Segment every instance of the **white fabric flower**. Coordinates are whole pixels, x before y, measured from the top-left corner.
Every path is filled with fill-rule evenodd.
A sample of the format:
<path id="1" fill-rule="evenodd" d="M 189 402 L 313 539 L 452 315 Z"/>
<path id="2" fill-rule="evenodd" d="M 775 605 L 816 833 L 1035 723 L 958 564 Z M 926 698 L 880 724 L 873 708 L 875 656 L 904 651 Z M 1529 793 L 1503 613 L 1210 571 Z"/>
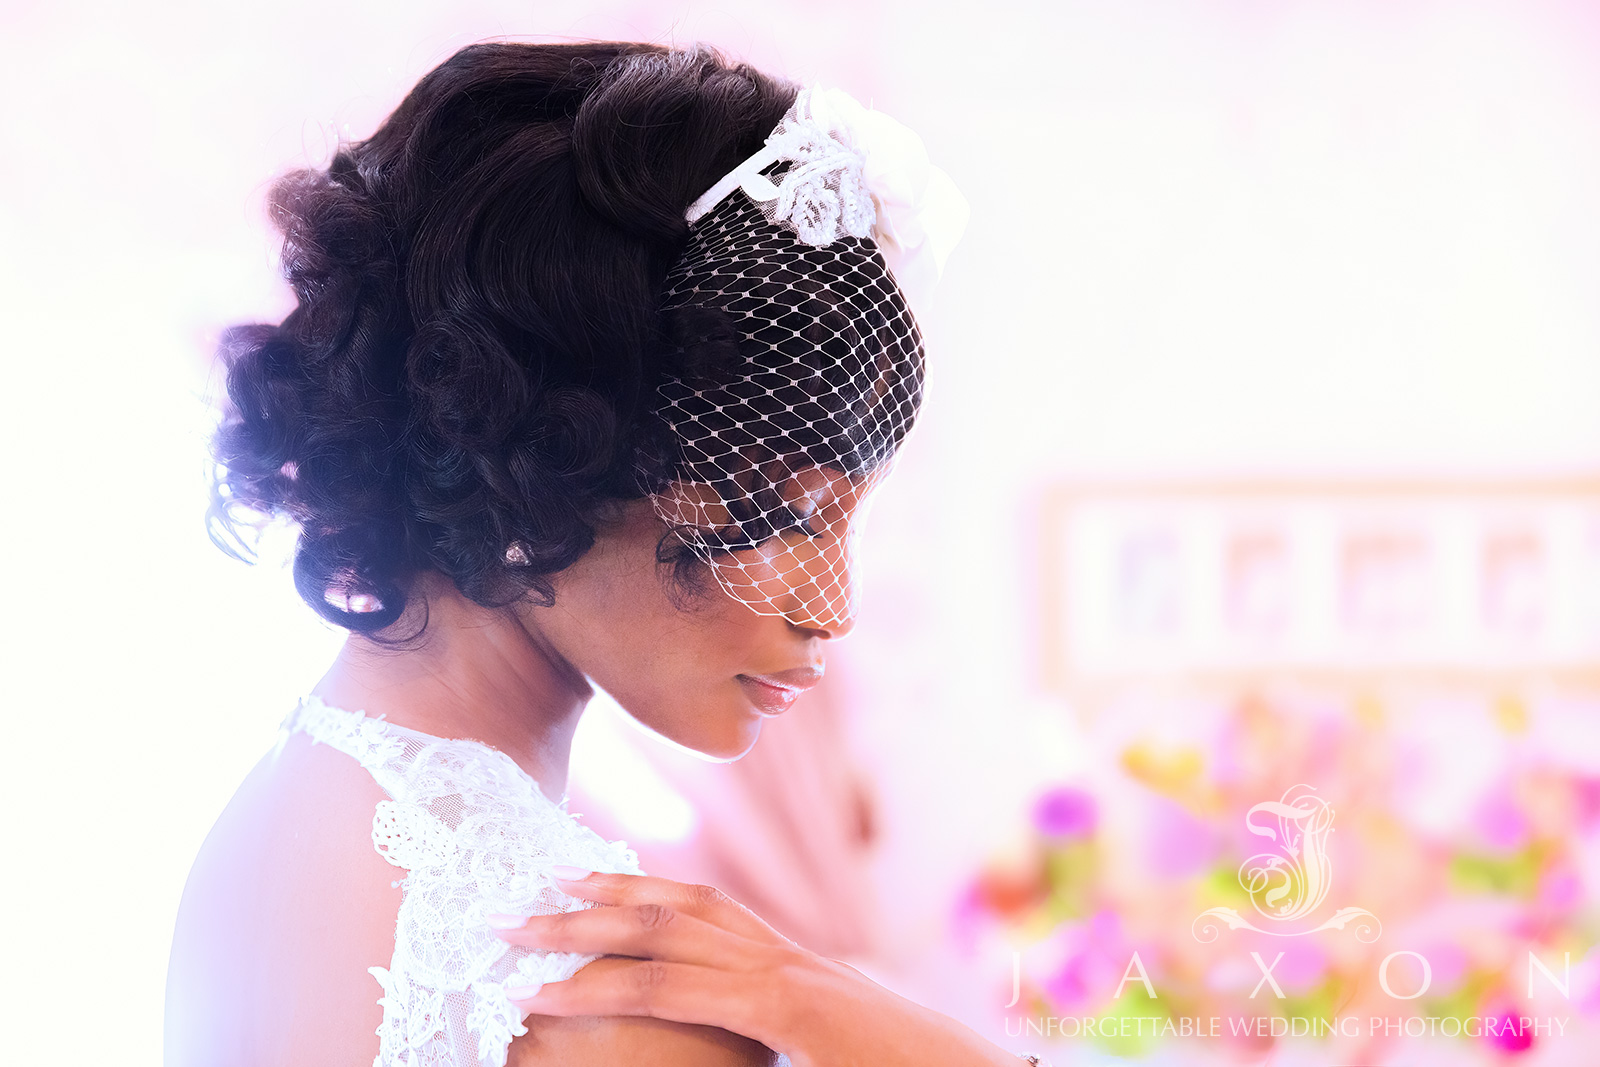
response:
<path id="1" fill-rule="evenodd" d="M 770 220 L 788 229 L 807 245 L 826 246 L 846 236 L 872 237 L 911 304 L 924 308 L 949 256 L 964 231 L 970 214 L 968 203 L 945 172 L 931 163 L 921 137 L 889 116 L 866 107 L 841 90 L 815 87 L 801 91 L 762 149 L 720 180 L 687 210 L 686 219 L 693 224 L 739 187 L 758 204 Z M 759 172 L 779 161 L 789 161 L 790 167 L 775 182 Z"/>
<path id="2" fill-rule="evenodd" d="M 871 198 L 875 219 L 871 233 L 904 292 L 916 303 L 925 300 L 942 273 L 946 261 L 965 230 L 970 214 L 968 203 L 947 174 L 931 162 L 921 136 L 887 115 L 865 107 L 842 90 L 812 88 L 809 103 L 813 119 L 862 155 L 861 179 Z"/>

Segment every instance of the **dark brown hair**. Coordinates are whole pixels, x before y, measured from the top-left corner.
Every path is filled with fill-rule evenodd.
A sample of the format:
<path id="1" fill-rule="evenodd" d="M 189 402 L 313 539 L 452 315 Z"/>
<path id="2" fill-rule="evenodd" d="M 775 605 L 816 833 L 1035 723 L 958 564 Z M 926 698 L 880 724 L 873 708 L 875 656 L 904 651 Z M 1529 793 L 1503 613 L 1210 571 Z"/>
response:
<path id="1" fill-rule="evenodd" d="M 574 563 L 594 542 L 594 519 L 607 501 L 639 496 L 637 459 L 668 346 L 659 343 L 661 284 L 688 240 L 684 207 L 760 146 L 794 99 L 793 87 L 703 49 L 672 50 L 637 44 L 530 45 L 494 43 L 466 47 L 424 77 L 371 138 L 341 147 L 326 170 L 298 170 L 279 180 L 269 203 L 283 238 L 282 265 L 299 305 L 279 325 L 236 326 L 223 339 L 230 407 L 217 434 L 212 537 L 235 554 L 248 554 L 247 528 L 265 516 L 288 516 L 301 527 L 293 572 L 302 597 L 325 618 L 358 632 L 377 633 L 401 616 L 414 575 L 439 570 L 476 602 L 496 605 L 528 593 L 550 600 L 549 576 Z M 507 568 L 504 552 L 516 540 L 528 565 Z"/>

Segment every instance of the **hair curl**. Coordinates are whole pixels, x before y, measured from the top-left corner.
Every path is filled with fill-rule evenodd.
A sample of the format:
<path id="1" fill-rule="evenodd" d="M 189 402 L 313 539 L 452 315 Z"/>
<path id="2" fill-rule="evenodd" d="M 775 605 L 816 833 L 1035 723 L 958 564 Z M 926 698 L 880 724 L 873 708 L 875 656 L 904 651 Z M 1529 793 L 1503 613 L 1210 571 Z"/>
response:
<path id="1" fill-rule="evenodd" d="M 299 304 L 280 324 L 235 326 L 222 339 L 230 406 L 215 436 L 213 538 L 226 547 L 263 516 L 286 515 L 300 526 L 293 571 L 299 592 L 322 617 L 354 631 L 375 635 L 401 617 L 414 576 L 437 569 L 478 604 L 499 605 L 529 593 L 551 602 L 551 576 L 575 562 L 594 542 L 594 522 L 607 502 L 639 496 L 638 456 L 671 457 L 649 441 L 651 400 L 673 351 L 658 311 L 663 280 L 689 238 L 684 207 L 760 145 L 793 101 L 795 88 L 704 49 L 677 50 L 627 43 L 544 45 L 493 43 L 466 47 L 424 77 L 371 138 L 342 146 L 326 170 L 298 170 L 277 181 L 270 199 L 271 218 L 283 234 L 282 266 Z M 518 540 L 528 565 L 506 567 L 506 545 Z"/>

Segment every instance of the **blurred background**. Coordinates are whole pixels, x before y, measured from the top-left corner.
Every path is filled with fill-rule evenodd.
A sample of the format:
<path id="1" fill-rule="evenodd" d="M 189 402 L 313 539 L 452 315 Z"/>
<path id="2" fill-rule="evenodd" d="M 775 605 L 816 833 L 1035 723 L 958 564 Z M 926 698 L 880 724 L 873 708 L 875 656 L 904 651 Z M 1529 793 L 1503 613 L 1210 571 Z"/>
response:
<path id="1" fill-rule="evenodd" d="M 369 133 L 419 76 L 461 45 L 496 35 L 703 41 L 795 80 L 841 86 L 916 129 L 972 201 L 972 223 L 928 315 L 932 386 L 920 425 L 875 506 L 860 627 L 833 652 L 828 683 L 779 721 L 741 764 L 711 765 L 657 745 L 602 702 L 586 717 L 574 756 L 572 809 L 637 847 L 646 870 L 721 885 L 793 936 L 1016 1048 L 1050 1052 L 1056 1063 L 1588 1064 L 1600 1008 L 1600 419 L 1600 9 L 1579 0 L 1294 0 L 708 3 L 514 2 L 9 3 L 0 8 L 0 430 L 5 448 L 4 753 L 7 1059 L 157 1064 L 166 951 L 186 871 L 212 821 L 341 640 L 298 602 L 282 566 L 242 567 L 212 548 L 202 526 L 212 347 L 221 327 L 288 311 L 261 202 L 271 177 Z M 1121 1036 L 1121 1018 L 1220 1020 L 1222 1037 Z M 1333 1034 L 1305 1035 L 1294 1020 L 1334 1020 Z"/>

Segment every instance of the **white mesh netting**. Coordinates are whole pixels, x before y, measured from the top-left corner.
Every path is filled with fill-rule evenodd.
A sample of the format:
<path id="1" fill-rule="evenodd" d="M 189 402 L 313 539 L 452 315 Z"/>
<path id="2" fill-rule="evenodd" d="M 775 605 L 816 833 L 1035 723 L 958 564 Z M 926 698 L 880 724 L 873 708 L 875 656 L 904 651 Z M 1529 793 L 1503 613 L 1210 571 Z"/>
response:
<path id="1" fill-rule="evenodd" d="M 725 591 L 757 612 L 823 628 L 838 627 L 854 616 L 858 595 L 850 564 L 871 489 L 882 479 L 916 416 L 922 391 L 924 354 L 918 325 L 870 233 L 874 206 L 860 179 L 861 156 L 790 112 L 755 163 L 774 157 L 759 170 L 736 170 L 690 210 L 694 224 L 686 251 L 668 277 L 662 311 L 686 371 L 662 384 L 659 413 L 676 448 L 675 480 L 649 489 L 658 514 L 712 571 Z"/>

